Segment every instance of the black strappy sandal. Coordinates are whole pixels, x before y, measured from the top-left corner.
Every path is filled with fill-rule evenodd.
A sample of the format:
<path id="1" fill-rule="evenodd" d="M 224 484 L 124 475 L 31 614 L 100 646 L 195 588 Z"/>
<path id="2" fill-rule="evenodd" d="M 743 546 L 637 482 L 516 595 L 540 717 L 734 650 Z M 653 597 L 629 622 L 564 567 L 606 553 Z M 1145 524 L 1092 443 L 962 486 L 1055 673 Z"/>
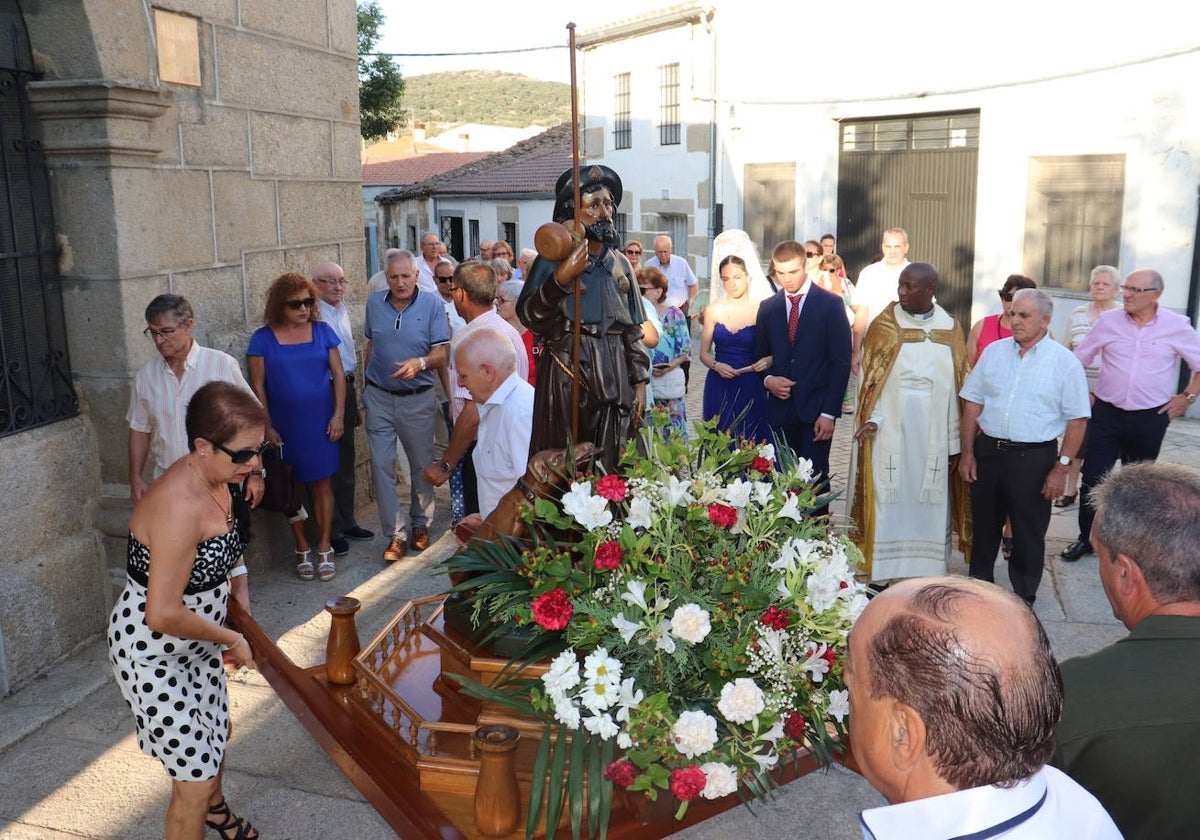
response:
<path id="1" fill-rule="evenodd" d="M 255 840 L 259 837 L 259 833 L 247 819 L 235 817 L 232 813 L 224 797 L 220 803 L 209 808 L 208 814 L 216 817 L 216 821 L 210 817 L 205 819 L 206 826 L 214 829 L 226 840 Z M 236 830 L 235 834 L 231 835 L 227 832 Z"/>

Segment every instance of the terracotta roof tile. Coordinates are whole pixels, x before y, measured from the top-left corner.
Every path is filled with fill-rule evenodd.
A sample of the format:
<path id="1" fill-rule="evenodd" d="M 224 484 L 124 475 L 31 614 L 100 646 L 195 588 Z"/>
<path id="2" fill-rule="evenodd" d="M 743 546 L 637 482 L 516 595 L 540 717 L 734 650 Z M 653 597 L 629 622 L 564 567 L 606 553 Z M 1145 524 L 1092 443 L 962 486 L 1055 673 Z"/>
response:
<path id="1" fill-rule="evenodd" d="M 417 183 L 474 162 L 488 156 L 487 152 L 471 152 L 465 153 L 442 152 L 430 154 L 423 154 L 403 159 L 364 163 L 362 167 L 362 183 L 366 186 L 399 186 Z"/>

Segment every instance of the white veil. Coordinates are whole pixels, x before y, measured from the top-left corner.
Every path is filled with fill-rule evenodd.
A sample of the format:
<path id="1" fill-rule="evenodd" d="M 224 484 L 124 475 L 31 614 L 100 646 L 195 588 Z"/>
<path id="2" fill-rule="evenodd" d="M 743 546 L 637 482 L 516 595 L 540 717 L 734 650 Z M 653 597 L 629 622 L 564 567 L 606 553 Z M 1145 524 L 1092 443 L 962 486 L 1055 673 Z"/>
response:
<path id="1" fill-rule="evenodd" d="M 714 238 L 712 258 L 710 262 L 710 283 L 709 304 L 725 298 L 724 286 L 719 275 L 719 265 L 725 257 L 732 255 L 740 257 L 746 265 L 749 281 L 748 295 L 752 301 L 760 301 L 772 295 L 772 290 L 761 265 L 756 248 L 745 231 L 738 229 L 728 229 Z"/>

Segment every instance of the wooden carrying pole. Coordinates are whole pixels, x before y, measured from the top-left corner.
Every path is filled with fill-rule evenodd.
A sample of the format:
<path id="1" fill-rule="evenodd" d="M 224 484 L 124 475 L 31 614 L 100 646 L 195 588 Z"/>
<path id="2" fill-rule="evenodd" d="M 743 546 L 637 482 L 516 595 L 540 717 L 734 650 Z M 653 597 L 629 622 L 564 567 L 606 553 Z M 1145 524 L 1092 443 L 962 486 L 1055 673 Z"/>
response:
<path id="1" fill-rule="evenodd" d="M 579 169 L 580 165 L 578 105 L 576 77 L 576 57 L 575 24 L 571 22 L 566 25 L 569 33 L 571 104 L 572 179 L 573 183 L 573 214 L 576 218 L 581 208 Z M 580 441 L 579 428 L 581 330 L 580 326 L 582 277 L 576 277 L 573 291 L 574 303 L 574 311 L 572 333 L 572 380 L 571 403 L 571 446 Z"/>

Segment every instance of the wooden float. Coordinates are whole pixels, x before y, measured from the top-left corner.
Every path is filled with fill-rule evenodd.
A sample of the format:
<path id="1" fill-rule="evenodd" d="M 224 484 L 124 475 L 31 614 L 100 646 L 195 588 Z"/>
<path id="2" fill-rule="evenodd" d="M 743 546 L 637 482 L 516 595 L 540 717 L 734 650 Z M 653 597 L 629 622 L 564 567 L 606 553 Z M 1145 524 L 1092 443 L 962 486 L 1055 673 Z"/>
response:
<path id="1" fill-rule="evenodd" d="M 248 638 L 259 670 L 293 714 L 400 837 L 445 840 L 474 840 L 487 836 L 476 826 L 475 795 L 485 746 L 477 746 L 473 736 L 481 726 L 510 727 L 521 734 L 512 762 L 520 796 L 518 828 L 500 838 L 523 839 L 531 767 L 543 724 L 502 707 L 480 702 L 461 693 L 447 674 L 461 674 L 488 685 L 509 662 L 481 651 L 446 622 L 442 595 L 409 602 L 361 651 L 353 621 L 359 604 L 352 598 L 332 599 L 326 607 L 333 617 L 326 663 L 305 669 L 294 664 L 234 600 L 229 601 L 229 624 Z M 676 803 L 664 792 L 654 804 L 641 795 L 625 796 L 617 790 L 609 825 L 610 838 L 662 838 L 742 803 L 738 796 L 692 801 L 683 821 L 673 820 Z M 782 784 L 818 769 L 815 758 L 803 751 L 774 772 Z M 565 818 L 554 837 L 571 837 Z M 536 665 L 525 669 L 531 676 L 541 672 Z"/>

